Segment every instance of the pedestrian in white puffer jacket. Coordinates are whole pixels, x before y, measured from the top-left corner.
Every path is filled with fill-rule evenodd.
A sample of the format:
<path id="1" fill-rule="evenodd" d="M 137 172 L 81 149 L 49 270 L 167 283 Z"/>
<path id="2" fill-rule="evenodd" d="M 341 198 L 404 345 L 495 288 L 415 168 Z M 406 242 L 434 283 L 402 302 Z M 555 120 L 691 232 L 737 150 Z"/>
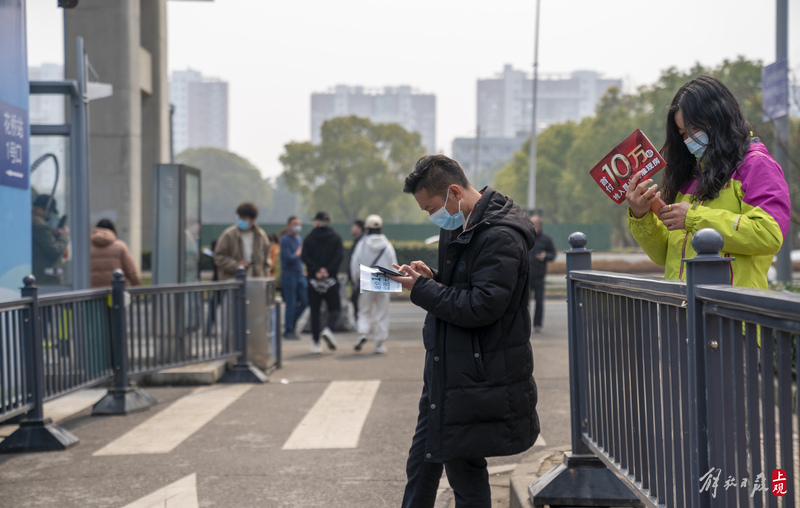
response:
<path id="1" fill-rule="evenodd" d="M 367 292 L 361 292 L 359 297 L 358 324 L 358 337 L 354 347 L 355 351 L 360 351 L 366 342 L 371 327 L 375 345 L 375 354 L 383 354 L 387 352 L 384 342 L 388 336 L 389 324 L 389 309 L 390 297 L 389 293 Z M 365 235 L 358 243 L 351 257 L 350 266 L 352 280 L 356 281 L 360 280 L 360 265 L 372 266 L 377 265 L 389 267 L 397 263 L 396 253 L 394 247 L 382 232 L 382 220 L 380 216 L 372 214 L 365 219 Z"/>

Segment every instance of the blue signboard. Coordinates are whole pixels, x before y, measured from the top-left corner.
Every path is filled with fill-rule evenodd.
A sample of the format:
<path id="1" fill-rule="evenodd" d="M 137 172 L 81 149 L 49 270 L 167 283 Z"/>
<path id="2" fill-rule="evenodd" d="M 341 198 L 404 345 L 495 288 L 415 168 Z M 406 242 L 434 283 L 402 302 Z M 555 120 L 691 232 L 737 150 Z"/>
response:
<path id="1" fill-rule="evenodd" d="M 788 68 L 786 59 L 783 59 L 763 68 L 762 77 L 762 103 L 764 112 L 763 119 L 765 122 L 782 117 L 788 114 Z"/>
<path id="2" fill-rule="evenodd" d="M 24 189 L 28 189 L 29 180 L 28 147 L 28 137 L 29 129 L 27 112 L 4 102 L 0 100 L 0 185 Z"/>
<path id="3" fill-rule="evenodd" d="M 0 168 L 2 172 L 0 179 L 0 275 L 0 300 L 19 298 L 23 278 L 31 272 L 32 247 L 31 228 L 31 194 L 29 186 L 29 128 L 28 122 L 29 86 L 27 69 L 25 0 L 0 0 Z"/>

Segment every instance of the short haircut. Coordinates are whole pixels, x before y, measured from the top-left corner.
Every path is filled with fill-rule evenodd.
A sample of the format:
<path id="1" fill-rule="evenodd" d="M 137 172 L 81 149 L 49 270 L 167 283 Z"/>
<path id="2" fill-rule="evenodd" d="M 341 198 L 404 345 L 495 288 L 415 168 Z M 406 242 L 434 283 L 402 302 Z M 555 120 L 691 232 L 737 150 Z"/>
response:
<path id="1" fill-rule="evenodd" d="M 290 216 L 287 221 L 287 225 L 291 223 L 294 220 L 298 218 L 295 216 Z"/>
<path id="2" fill-rule="evenodd" d="M 255 219 L 258 215 L 258 208 L 254 203 L 250 202 L 244 202 L 239 205 L 236 212 L 239 217 L 246 217 L 251 219 Z"/>
<path id="3" fill-rule="evenodd" d="M 460 165 L 454 160 L 443 155 L 426 155 L 418 160 L 412 173 L 407 176 L 405 180 L 403 191 L 412 195 L 423 189 L 430 195 L 445 195 L 448 186 L 455 184 L 468 189 L 470 185 Z"/>
<path id="4" fill-rule="evenodd" d="M 353 224 L 357 226 L 363 230 L 365 229 L 365 224 L 364 220 L 358 219 L 357 219 L 353 221 Z"/>
<path id="5" fill-rule="evenodd" d="M 102 219 L 96 224 L 96 228 L 102 228 L 110 230 L 116 234 L 116 230 L 114 225 L 112 221 L 108 219 Z"/>

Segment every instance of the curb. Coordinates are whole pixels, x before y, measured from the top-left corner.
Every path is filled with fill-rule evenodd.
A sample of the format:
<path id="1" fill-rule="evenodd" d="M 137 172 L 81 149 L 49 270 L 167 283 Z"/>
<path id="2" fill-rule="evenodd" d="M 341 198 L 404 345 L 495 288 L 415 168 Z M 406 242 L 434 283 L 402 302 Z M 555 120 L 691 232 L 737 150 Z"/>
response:
<path id="1" fill-rule="evenodd" d="M 535 454 L 530 460 L 517 466 L 511 475 L 510 482 L 510 508 L 530 508 L 533 506 L 529 497 L 529 493 L 528 489 L 531 484 L 542 475 L 563 461 L 564 454 L 570 450 L 565 447 L 548 449 Z"/>

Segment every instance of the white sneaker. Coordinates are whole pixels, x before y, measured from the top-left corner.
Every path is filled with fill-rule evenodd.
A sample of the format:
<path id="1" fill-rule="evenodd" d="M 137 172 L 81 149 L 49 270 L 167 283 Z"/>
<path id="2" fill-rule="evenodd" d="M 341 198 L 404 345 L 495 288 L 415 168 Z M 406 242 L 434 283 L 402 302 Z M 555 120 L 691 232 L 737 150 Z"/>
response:
<path id="1" fill-rule="evenodd" d="M 387 350 L 382 341 L 376 344 L 375 350 L 375 354 L 386 354 Z"/>
<path id="2" fill-rule="evenodd" d="M 336 343 L 333 332 L 331 331 L 329 327 L 325 327 L 321 333 L 322 338 L 324 339 L 327 345 L 330 350 L 336 350 Z"/>
<path id="3" fill-rule="evenodd" d="M 322 353 L 321 347 L 320 344 L 316 343 L 314 345 L 313 343 L 311 350 L 311 354 L 313 354 L 317 355 Z"/>

